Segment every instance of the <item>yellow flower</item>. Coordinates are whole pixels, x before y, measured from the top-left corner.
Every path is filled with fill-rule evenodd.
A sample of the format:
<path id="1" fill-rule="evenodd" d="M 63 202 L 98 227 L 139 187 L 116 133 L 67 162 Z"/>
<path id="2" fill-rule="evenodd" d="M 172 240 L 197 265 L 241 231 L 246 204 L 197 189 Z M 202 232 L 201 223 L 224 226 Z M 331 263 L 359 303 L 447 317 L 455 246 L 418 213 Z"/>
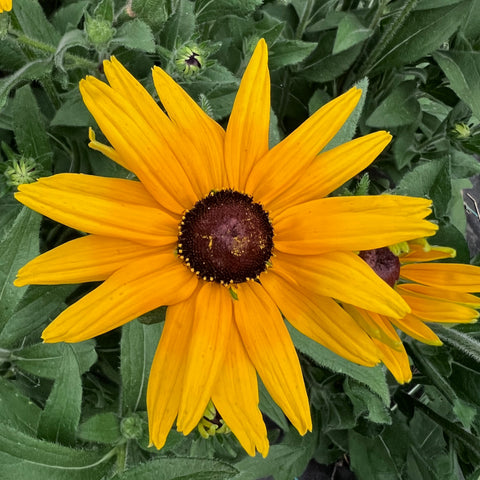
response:
<path id="1" fill-rule="evenodd" d="M 442 323 L 451 324 L 476 322 L 479 314 L 476 309 L 480 309 L 480 299 L 471 293 L 480 291 L 480 268 L 476 266 L 450 263 L 428 263 L 436 260 L 455 257 L 455 250 L 447 247 L 431 246 L 424 239 L 406 242 L 399 250 L 384 248 L 363 252 L 359 255 L 369 264 L 378 275 L 398 292 L 409 306 L 412 311 L 401 318 L 393 318 L 350 305 L 344 305 L 345 309 L 372 338 L 379 350 L 382 361 L 391 372 L 399 383 L 409 382 L 412 377 L 408 357 L 401 341 L 393 326 L 398 328 L 415 339 L 431 345 L 442 345 L 441 339 L 425 324 L 430 323 Z"/>
<path id="2" fill-rule="evenodd" d="M 323 198 L 371 163 L 391 139 L 389 133 L 379 131 L 318 154 L 336 134 L 354 108 L 362 92 L 354 88 L 324 106 L 273 149 L 268 148 L 270 88 L 266 42 L 260 40 L 243 76 L 226 131 L 210 118 L 161 68 L 153 68 L 153 80 L 167 115 L 115 58 L 103 64 L 109 85 L 90 76 L 79 85 L 85 103 L 112 146 L 101 145 L 91 132 L 91 146 L 134 173 L 139 181 L 62 173 L 19 188 L 17 199 L 34 210 L 89 235 L 67 243 L 36 258 L 19 271 L 16 285 L 105 281 L 58 316 L 43 332 L 45 342 L 78 342 L 108 331 L 162 305 L 168 305 L 164 330 L 151 368 L 147 398 L 151 442 L 161 449 L 175 418 L 177 429 L 186 435 L 199 424 L 209 400 L 249 454 L 269 452 L 266 430 L 258 404 L 257 372 L 274 400 L 302 435 L 312 428 L 309 406 L 299 361 L 281 312 L 297 329 L 346 358 L 363 365 L 376 365 L 380 357 L 372 340 L 332 298 L 399 318 L 409 310 L 407 304 L 354 253 L 435 233 L 436 227 L 426 220 L 430 204 L 428 200 L 386 195 L 371 197 Z"/>
<path id="3" fill-rule="evenodd" d="M 10 11 L 12 8 L 12 0 L 0 0 L 0 13 L 4 12 L 5 11 Z"/>

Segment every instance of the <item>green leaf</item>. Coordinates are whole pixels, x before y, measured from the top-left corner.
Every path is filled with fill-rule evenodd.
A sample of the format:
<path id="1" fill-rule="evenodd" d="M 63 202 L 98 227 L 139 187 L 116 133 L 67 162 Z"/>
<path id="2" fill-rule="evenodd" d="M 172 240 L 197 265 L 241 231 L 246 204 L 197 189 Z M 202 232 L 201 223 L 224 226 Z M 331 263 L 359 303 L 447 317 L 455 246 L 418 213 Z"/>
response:
<path id="1" fill-rule="evenodd" d="M 4 106 L 11 90 L 21 83 L 33 80 L 37 80 L 50 73 L 51 69 L 51 64 L 49 59 L 41 59 L 39 60 L 35 60 L 26 64 L 17 70 L 12 74 L 1 79 L 0 80 L 0 109 Z"/>
<path id="2" fill-rule="evenodd" d="M 386 384 L 385 374 L 381 367 L 365 367 L 357 365 L 337 355 L 299 332 L 287 323 L 287 326 L 295 346 L 303 353 L 312 359 L 320 365 L 336 373 L 340 373 L 352 378 L 366 385 L 381 398 L 385 405 L 389 405 L 390 401 L 390 396 L 387 383 Z"/>
<path id="3" fill-rule="evenodd" d="M 140 20 L 147 23 L 150 26 L 156 30 L 161 28 L 165 22 L 172 13 L 171 5 L 172 1 L 144 0 L 133 0 L 131 4 L 131 9 L 134 15 Z"/>
<path id="4" fill-rule="evenodd" d="M 421 110 L 419 103 L 416 97 L 417 90 L 415 81 L 406 81 L 397 86 L 379 105 L 366 120 L 366 124 L 371 127 L 378 128 L 393 128 L 401 126 L 405 126 L 414 123 L 419 117 Z"/>
<path id="5" fill-rule="evenodd" d="M 84 127 L 94 125 L 95 123 L 94 119 L 86 107 L 78 91 L 75 91 L 56 112 L 51 122 L 51 126 Z"/>
<path id="6" fill-rule="evenodd" d="M 195 28 L 194 3 L 187 0 L 180 0 L 177 7 L 175 14 L 170 17 L 165 25 L 161 35 L 163 40 L 162 44 L 166 49 L 173 50 L 183 43 L 189 40 L 193 35 Z"/>
<path id="7" fill-rule="evenodd" d="M 129 49 L 140 50 L 145 52 L 152 53 L 155 51 L 155 43 L 152 31 L 148 24 L 137 18 L 126 23 L 119 27 L 114 38 L 112 39 L 111 44 L 112 46 L 122 46 Z"/>
<path id="8" fill-rule="evenodd" d="M 95 18 L 109 22 L 113 24 L 114 18 L 114 5 L 113 0 L 101 0 L 96 6 L 94 10 L 94 14 Z"/>
<path id="9" fill-rule="evenodd" d="M 86 37 L 83 31 L 77 29 L 73 29 L 66 32 L 62 37 L 58 44 L 57 49 L 54 56 L 54 60 L 55 66 L 65 73 L 67 71 L 63 63 L 65 54 L 67 50 L 73 47 L 82 47 L 88 50 L 89 46 Z"/>
<path id="10" fill-rule="evenodd" d="M 52 389 L 40 418 L 38 434 L 42 438 L 56 443 L 73 444 L 75 439 L 75 434 L 79 421 L 81 412 L 82 392 L 82 385 L 76 352 L 70 344 L 66 344 L 66 348 L 64 348 L 64 354 L 57 366 L 58 370 L 58 374 Z"/>
<path id="11" fill-rule="evenodd" d="M 22 479 L 33 478 L 37 480 L 86 480 L 101 480 L 106 472 L 110 467 L 108 460 L 111 456 L 106 450 L 90 451 L 74 449 L 34 438 L 5 424 L 0 426 L 0 470 L 5 479 Z"/>
<path id="12" fill-rule="evenodd" d="M 239 472 L 236 468 L 223 462 L 207 459 L 202 459 L 183 457 L 178 457 L 174 458 L 162 457 L 130 469 L 122 474 L 118 475 L 118 480 L 218 480 L 226 480 L 234 477 Z"/>
<path id="13" fill-rule="evenodd" d="M 0 333 L 4 329 L 17 305 L 26 292 L 27 287 L 14 287 L 13 282 L 19 269 L 38 254 L 39 248 L 38 234 L 40 225 L 41 216 L 35 212 L 25 207 L 23 207 L 14 222 L 11 228 L 0 242 Z"/>
<path id="14" fill-rule="evenodd" d="M 60 36 L 51 23 L 47 19 L 43 10 L 38 1 L 34 0 L 17 0 L 12 3 L 13 7 L 13 11 L 23 33 L 32 38 L 44 42 L 53 46 L 56 46 Z"/>
<path id="15" fill-rule="evenodd" d="M 195 12 L 199 23 L 207 22 L 213 20 L 217 20 L 230 15 L 235 15 L 241 17 L 243 17 L 251 13 L 259 6 L 263 3 L 263 0 L 217 0 L 213 1 L 209 0 L 197 0 L 195 3 Z"/>
<path id="16" fill-rule="evenodd" d="M 58 370 L 66 355 L 70 355 L 69 351 L 73 349 L 74 355 L 77 361 L 80 374 L 86 373 L 95 362 L 97 358 L 94 340 L 88 340 L 83 342 L 71 344 L 61 343 L 41 343 L 24 348 L 12 355 L 12 361 L 20 368 L 37 376 L 50 379 L 56 379 L 63 374 Z"/>
<path id="17" fill-rule="evenodd" d="M 46 132 L 46 123 L 40 112 L 36 99 L 29 85 L 26 85 L 16 91 L 12 106 L 13 124 L 16 143 L 19 150 L 25 157 L 30 157 L 38 160 L 46 171 L 51 171 L 51 159 L 53 155 L 50 143 L 49 138 Z"/>
<path id="18" fill-rule="evenodd" d="M 480 52 L 457 51 L 452 50 L 450 51 L 438 51 L 432 55 L 442 69 L 450 82 L 450 86 L 460 99 L 464 101 L 470 108 L 475 116 L 480 120 Z"/>
<path id="19" fill-rule="evenodd" d="M 20 345 L 24 339 L 28 336 L 38 341 L 40 330 L 50 320 L 56 317 L 67 306 L 64 302 L 66 296 L 72 292 L 75 287 L 71 285 L 59 286 L 44 286 L 34 285 L 28 287 L 25 294 L 8 320 L 3 328 L 0 332 L 0 345 L 6 347 L 11 347 Z"/>
<path id="20" fill-rule="evenodd" d="M 56 10 L 52 18 L 52 23 L 58 31 L 62 34 L 73 28 L 76 28 L 80 22 L 83 16 L 87 6 L 89 2 L 86 0 L 82 0 L 63 6 L 57 10 Z"/>
<path id="21" fill-rule="evenodd" d="M 117 442 L 121 436 L 119 419 L 117 415 L 112 412 L 99 413 L 101 414 L 94 415 L 80 425 L 77 437 L 83 440 L 87 441 L 108 444 L 113 444 Z"/>
<path id="22" fill-rule="evenodd" d="M 269 66 L 271 70 L 273 70 L 290 65 L 293 65 L 301 62 L 312 53 L 316 46 L 316 43 L 297 40 L 278 40 L 271 48 L 269 52 Z"/>
<path id="23" fill-rule="evenodd" d="M 279 406 L 275 403 L 266 389 L 261 379 L 259 382 L 259 399 L 260 397 L 259 406 L 261 412 L 268 416 L 272 420 L 284 431 L 289 431 L 289 425 L 283 412 Z"/>
<path id="24" fill-rule="evenodd" d="M 146 391 L 150 369 L 153 359 L 163 328 L 163 324 L 159 323 L 150 325 L 145 325 L 136 321 L 128 323 L 122 327 L 121 354 L 121 364 L 120 368 L 122 381 L 122 410 L 124 415 L 132 413 L 138 410 L 146 410 Z"/>
<path id="25" fill-rule="evenodd" d="M 362 95 L 357 105 L 352 113 L 334 137 L 325 148 L 324 152 L 342 144 L 346 143 L 354 138 L 358 123 L 360 119 L 368 92 L 368 79 L 364 78 L 355 85 L 362 90 Z"/>
<path id="26" fill-rule="evenodd" d="M 414 11 L 408 18 L 399 30 L 385 50 L 384 54 L 375 64 L 375 72 L 389 68 L 412 63 L 431 53 L 447 41 L 460 25 L 468 7 L 469 1 L 465 1 L 460 4 L 454 5 L 422 11 Z"/>
<path id="27" fill-rule="evenodd" d="M 16 387 L 14 381 L 9 381 L 0 376 L 0 423 L 10 425 L 18 430 L 28 434 L 35 435 L 37 431 L 41 410 L 36 404 L 22 394 Z"/>
<path id="28" fill-rule="evenodd" d="M 441 340 L 445 343 L 455 348 L 473 359 L 480 365 L 480 342 L 474 339 L 473 337 L 454 328 L 446 328 L 435 323 L 432 327 Z"/>
<path id="29" fill-rule="evenodd" d="M 348 14 L 339 23 L 332 54 L 338 54 L 366 40 L 372 34 L 372 30 L 366 28 L 354 14 Z"/>

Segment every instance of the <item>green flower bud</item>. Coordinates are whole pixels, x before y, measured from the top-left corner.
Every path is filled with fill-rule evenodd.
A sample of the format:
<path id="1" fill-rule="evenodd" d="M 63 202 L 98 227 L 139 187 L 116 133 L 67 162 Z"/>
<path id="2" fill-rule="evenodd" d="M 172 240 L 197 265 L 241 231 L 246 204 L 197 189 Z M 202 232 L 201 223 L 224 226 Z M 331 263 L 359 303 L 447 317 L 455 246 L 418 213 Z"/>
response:
<path id="1" fill-rule="evenodd" d="M 179 71 L 183 73 L 184 75 L 189 76 L 193 75 L 199 72 L 205 65 L 206 58 L 203 49 L 197 45 L 183 46 L 178 52 L 176 61 L 176 65 Z"/>
<path id="2" fill-rule="evenodd" d="M 456 124 L 452 132 L 457 138 L 461 139 L 465 139 L 469 137 L 470 137 L 471 133 L 470 129 L 468 125 L 464 123 L 460 123 Z"/>
<path id="3" fill-rule="evenodd" d="M 127 439 L 139 439 L 142 437 L 144 428 L 144 421 L 139 415 L 133 414 L 132 416 L 122 419 L 120 427 L 122 436 Z"/>
<path id="4" fill-rule="evenodd" d="M 93 18 L 86 14 L 85 21 L 85 30 L 87 34 L 89 40 L 92 44 L 97 46 L 106 44 L 112 39 L 116 29 L 112 28 L 112 27 L 110 22 L 103 19 L 97 18 Z"/>
<path id="5" fill-rule="evenodd" d="M 21 157 L 19 158 L 14 158 L 8 161 L 3 175 L 7 178 L 6 183 L 9 186 L 16 186 L 27 183 L 31 183 L 33 182 L 42 175 L 42 168 L 34 159 Z"/>

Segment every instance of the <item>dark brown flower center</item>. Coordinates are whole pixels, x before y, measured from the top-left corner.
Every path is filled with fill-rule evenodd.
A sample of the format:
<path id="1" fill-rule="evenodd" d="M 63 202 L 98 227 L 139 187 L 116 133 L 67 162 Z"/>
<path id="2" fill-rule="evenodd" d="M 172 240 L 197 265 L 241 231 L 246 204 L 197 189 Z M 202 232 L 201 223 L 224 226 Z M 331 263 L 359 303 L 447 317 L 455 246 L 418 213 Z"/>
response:
<path id="1" fill-rule="evenodd" d="M 358 254 L 375 272 L 375 273 L 393 288 L 399 277 L 400 271 L 400 262 L 397 256 L 392 253 L 388 247 L 382 247 L 384 248 L 362 251 Z"/>
<path id="2" fill-rule="evenodd" d="M 272 255 L 273 243 L 273 229 L 268 216 L 261 205 L 253 202 L 251 196 L 232 190 L 223 190 L 212 193 L 195 204 L 193 208 L 186 212 L 181 223 L 178 241 L 178 253 L 190 269 L 205 280 L 224 284 L 239 283 L 255 278 L 267 268 L 267 263 Z"/>

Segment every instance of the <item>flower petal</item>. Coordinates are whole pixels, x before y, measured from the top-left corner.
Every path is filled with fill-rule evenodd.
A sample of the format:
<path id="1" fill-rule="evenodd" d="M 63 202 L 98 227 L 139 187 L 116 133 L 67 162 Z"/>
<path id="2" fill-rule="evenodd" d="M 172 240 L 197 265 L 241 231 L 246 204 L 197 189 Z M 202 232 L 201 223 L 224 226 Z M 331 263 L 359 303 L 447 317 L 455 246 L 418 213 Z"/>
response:
<path id="1" fill-rule="evenodd" d="M 171 254 L 152 255 L 145 257 L 131 263 L 112 274 L 105 282 L 65 310 L 44 330 L 42 337 L 45 342 L 79 342 L 97 336 L 120 326 L 160 306 L 178 303 L 188 298 L 194 290 L 197 284 L 197 278 Z"/>
<path id="2" fill-rule="evenodd" d="M 177 429 L 186 435 L 198 424 L 212 395 L 213 386 L 216 381 L 225 356 L 232 326 L 232 300 L 228 291 L 224 286 L 211 282 L 205 282 L 197 294 L 194 319 L 191 336 L 191 341 L 185 371 L 184 385 L 177 423 Z"/>
<path id="3" fill-rule="evenodd" d="M 270 114 L 270 79 L 268 69 L 268 54 L 266 41 L 261 39 L 258 43 L 242 78 L 235 100 L 226 131 L 225 140 L 225 161 L 229 187 L 244 192 L 247 178 L 254 165 L 268 150 L 268 141 Z"/>
<path id="4" fill-rule="evenodd" d="M 189 138 L 203 159 L 200 166 L 205 172 L 210 180 L 209 189 L 222 189 L 226 184 L 224 160 L 224 141 L 225 133 L 222 127 L 205 113 L 200 107 L 168 74 L 158 67 L 153 68 L 153 79 L 158 95 L 170 118 L 180 131 L 183 138 Z"/>
<path id="5" fill-rule="evenodd" d="M 424 219 L 430 212 L 430 201 L 418 198 L 387 195 L 373 196 L 333 197 L 312 201 L 291 207 L 273 217 L 275 236 L 275 247 L 281 251 L 293 254 L 318 254 L 330 251 L 347 250 L 356 251 L 374 249 L 404 241 L 410 238 L 433 235 L 439 227 Z"/>
<path id="6" fill-rule="evenodd" d="M 268 454 L 269 446 L 265 424 L 261 413 L 258 407 L 259 399 L 257 378 L 255 369 L 245 349 L 235 324 L 232 329 L 226 356 L 213 389 L 212 400 L 224 421 L 232 431 L 249 455 L 254 456 L 256 448 L 265 458 Z"/>
<path id="7" fill-rule="evenodd" d="M 408 356 L 402 344 L 400 350 L 395 350 L 384 344 L 380 341 L 373 339 L 374 342 L 379 350 L 382 361 L 395 378 L 398 383 L 402 384 L 410 382 L 412 378 L 412 373 L 410 367 Z"/>
<path id="8" fill-rule="evenodd" d="M 320 153 L 305 172 L 291 188 L 265 205 L 268 210 L 278 212 L 288 207 L 318 199 L 323 198 L 372 163 L 390 141 L 392 136 L 383 130 L 353 140 L 325 152 Z"/>
<path id="9" fill-rule="evenodd" d="M 443 288 L 453 291 L 460 292 L 480 292 L 480 268 L 472 265 L 439 263 L 437 264 L 410 264 L 402 266 L 400 273 L 401 278 L 409 279 L 409 280 L 427 285 Z"/>
<path id="10" fill-rule="evenodd" d="M 273 269 L 261 276 L 261 283 L 289 322 L 298 330 L 305 335 L 328 348 L 335 353 L 351 361 L 362 365 L 373 366 L 379 362 L 378 352 L 371 340 L 346 311 L 341 308 L 335 301 L 330 298 L 312 294 L 284 279 Z"/>
<path id="11" fill-rule="evenodd" d="M 246 185 L 246 191 L 253 195 L 255 199 L 266 205 L 274 198 L 280 195 L 296 182 L 301 175 L 319 153 L 335 135 L 354 109 L 361 95 L 361 91 L 354 87 L 344 94 L 333 100 L 321 108 L 281 142 L 273 148 L 253 166 Z"/>
<path id="12" fill-rule="evenodd" d="M 277 307 L 261 285 L 254 282 L 249 282 L 238 285 L 238 301 L 233 302 L 235 321 L 249 356 L 263 382 L 273 399 L 280 407 L 301 435 L 312 429 L 309 405 L 299 361 L 294 346 L 284 322 Z"/>
<path id="13" fill-rule="evenodd" d="M 407 293 L 425 296 L 428 298 L 435 298 L 466 305 L 476 309 L 480 308 L 480 298 L 474 295 L 468 293 L 452 291 L 445 289 L 422 285 L 416 284 L 402 284 L 395 287 L 400 294 Z"/>
<path id="14" fill-rule="evenodd" d="M 149 420 L 150 441 L 159 449 L 163 447 L 179 410 L 184 381 L 184 375 L 194 317 L 196 298 L 195 292 L 186 300 L 171 306 L 167 310 L 165 324 L 159 344 L 157 348 L 150 372 L 147 393 L 147 408 Z"/>
<path id="15" fill-rule="evenodd" d="M 147 245 L 166 245 L 176 243 L 178 234 L 178 220 L 163 211 L 139 182 L 128 180 L 76 174 L 59 174 L 51 177 L 40 178 L 36 183 L 19 185 L 15 198 L 30 208 L 54 220 L 79 230 L 103 236 L 125 239 Z"/>
<path id="16" fill-rule="evenodd" d="M 413 338 L 425 343 L 438 346 L 442 345 L 441 341 L 435 333 L 419 318 L 412 314 L 408 314 L 402 318 L 390 318 L 391 322 L 398 328 Z"/>
<path id="17" fill-rule="evenodd" d="M 126 240 L 95 235 L 89 235 L 68 242 L 45 253 L 35 258 L 19 270 L 14 285 L 21 286 L 32 284 L 51 285 L 101 281 L 105 280 L 118 269 L 141 257 L 158 253 L 158 247 L 148 247 Z"/>
<path id="18" fill-rule="evenodd" d="M 80 82 L 80 90 L 85 104 L 97 122 L 103 132 L 128 169 L 134 172 L 154 198 L 167 209 L 178 214 L 191 207 L 198 199 L 199 194 L 194 191 L 194 187 L 177 157 L 166 142 L 164 137 L 150 124 L 165 115 L 153 100 L 147 102 L 145 95 L 141 95 L 139 89 L 134 90 L 136 94 L 140 94 L 138 105 L 130 102 L 129 98 L 93 77 L 88 77 Z M 170 139 L 178 145 L 182 144 L 183 140 L 179 134 Z M 155 109 L 151 103 L 155 104 Z"/>
<path id="19" fill-rule="evenodd" d="M 98 151 L 118 164 L 124 168 L 128 170 L 129 168 L 127 164 L 123 160 L 117 152 L 113 148 L 102 143 L 96 140 L 96 136 L 94 130 L 91 128 L 89 128 L 89 137 L 90 141 L 88 145 L 92 150 Z"/>
<path id="20" fill-rule="evenodd" d="M 432 246 L 428 245 L 428 250 L 425 250 L 424 246 L 419 244 L 414 244 L 409 241 L 409 252 L 405 254 L 400 257 L 400 261 L 403 265 L 404 263 L 419 262 L 425 262 L 442 259 L 451 258 L 455 258 L 456 252 L 453 248 L 445 247 Z"/>
<path id="21" fill-rule="evenodd" d="M 411 309 L 413 314 L 424 321 L 428 322 L 451 323 L 468 323 L 475 322 L 479 315 L 477 311 L 471 308 L 451 302 L 440 299 L 436 299 L 411 295 L 402 292 L 402 298 L 407 302 Z"/>
<path id="22" fill-rule="evenodd" d="M 390 316 L 400 317 L 409 311 L 408 305 L 387 283 L 380 279 L 366 263 L 356 255 L 350 252 L 331 252 L 327 254 L 306 256 L 284 254 L 278 251 L 273 263 L 273 268 L 280 275 L 286 279 L 292 278 L 296 280 L 300 286 L 315 294 L 334 298 L 343 303 L 349 303 L 365 309 Z"/>

